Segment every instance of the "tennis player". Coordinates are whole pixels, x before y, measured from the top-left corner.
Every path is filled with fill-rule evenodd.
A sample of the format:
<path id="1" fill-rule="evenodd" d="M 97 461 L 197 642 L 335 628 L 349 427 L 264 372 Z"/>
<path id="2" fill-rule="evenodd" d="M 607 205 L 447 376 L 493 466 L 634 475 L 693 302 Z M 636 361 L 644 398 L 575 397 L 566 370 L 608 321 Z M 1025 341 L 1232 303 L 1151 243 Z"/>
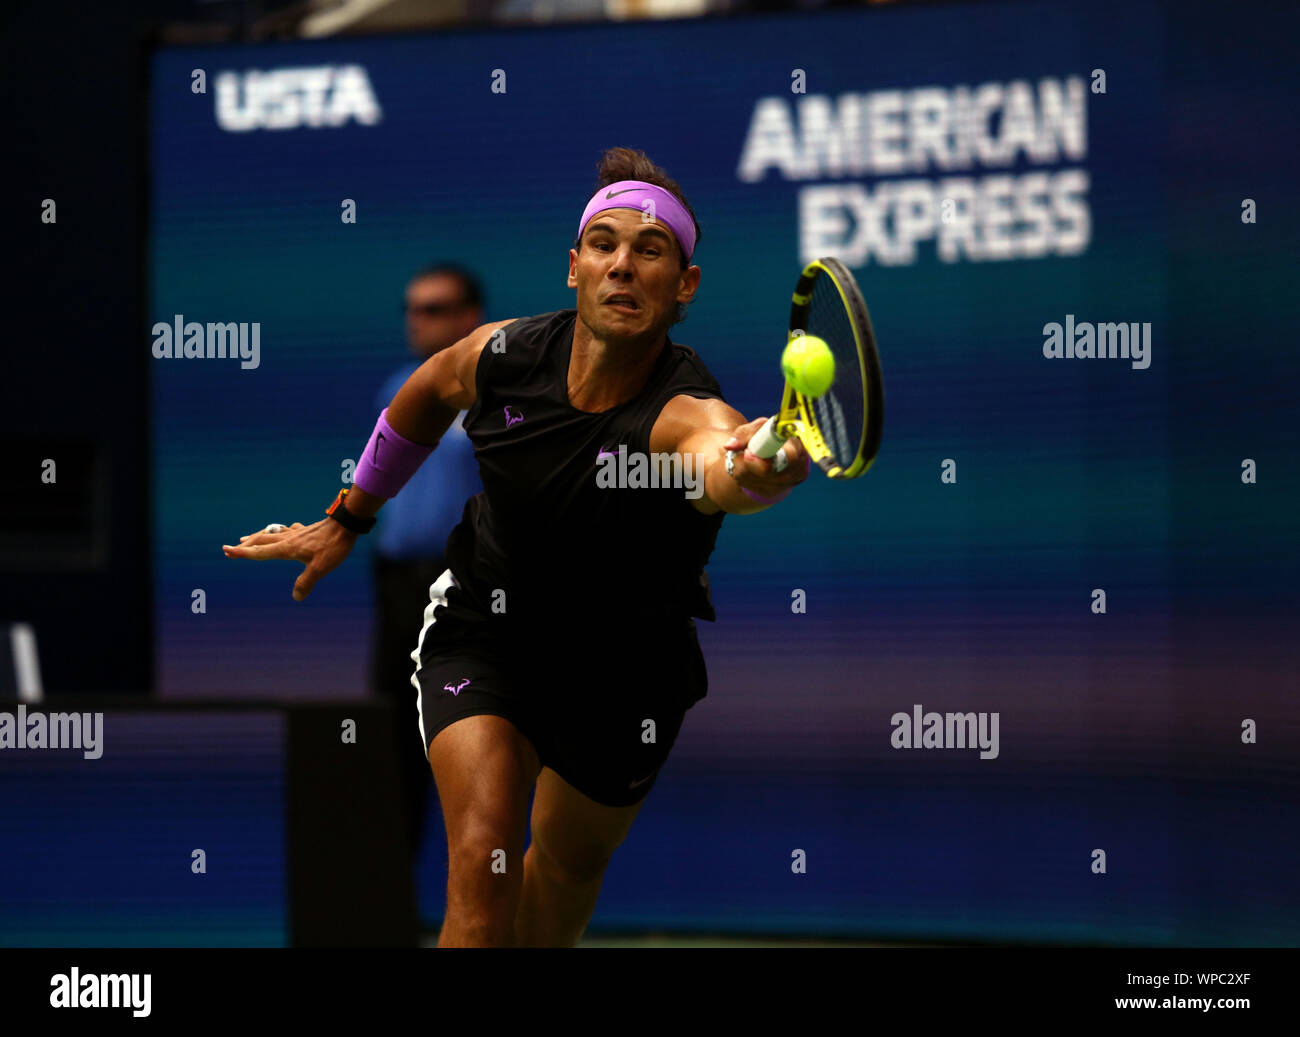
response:
<path id="1" fill-rule="evenodd" d="M 469 501 L 447 544 L 447 568 L 433 585 L 413 663 L 421 731 L 445 818 L 449 851 L 447 905 L 438 946 L 575 946 L 594 911 L 606 866 L 628 831 L 678 735 L 685 712 L 706 694 L 707 676 L 694 619 L 715 620 L 705 567 L 725 515 L 762 512 L 808 477 L 809 458 L 795 437 L 770 461 L 746 453 L 745 445 L 767 418 L 749 420 L 723 400 L 719 385 L 696 353 L 666 335 L 697 291 L 702 271 L 691 262 L 701 230 L 679 186 L 641 152 L 616 147 L 605 153 L 569 259 L 568 286 L 576 290 L 577 308 L 485 324 L 417 369 L 382 413 L 355 473 L 354 486 L 340 493 L 321 522 L 266 529 L 225 550 L 231 558 L 292 559 L 307 564 L 294 586 L 294 600 L 304 600 L 320 578 L 341 563 L 382 505 L 410 478 L 462 410 L 485 488 Z M 661 477 L 646 479 L 646 460 Z"/>

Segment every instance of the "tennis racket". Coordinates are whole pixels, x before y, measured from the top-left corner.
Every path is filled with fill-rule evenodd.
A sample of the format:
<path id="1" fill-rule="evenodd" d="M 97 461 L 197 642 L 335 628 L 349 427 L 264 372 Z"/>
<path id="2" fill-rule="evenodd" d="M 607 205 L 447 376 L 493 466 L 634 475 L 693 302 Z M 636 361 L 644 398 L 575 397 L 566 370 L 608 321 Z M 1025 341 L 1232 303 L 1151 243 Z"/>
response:
<path id="1" fill-rule="evenodd" d="M 751 438 L 747 450 L 761 458 L 772 458 L 790 436 L 797 436 L 812 459 L 830 478 L 849 479 L 862 475 L 872 466 L 879 449 L 883 425 L 883 384 L 877 346 L 865 301 L 851 272 L 834 257 L 823 257 L 808 264 L 800 275 L 793 297 L 787 342 L 803 334 L 819 336 L 829 345 L 835 362 L 833 382 L 824 393 L 814 398 L 798 393 L 787 380 L 780 409 Z"/>

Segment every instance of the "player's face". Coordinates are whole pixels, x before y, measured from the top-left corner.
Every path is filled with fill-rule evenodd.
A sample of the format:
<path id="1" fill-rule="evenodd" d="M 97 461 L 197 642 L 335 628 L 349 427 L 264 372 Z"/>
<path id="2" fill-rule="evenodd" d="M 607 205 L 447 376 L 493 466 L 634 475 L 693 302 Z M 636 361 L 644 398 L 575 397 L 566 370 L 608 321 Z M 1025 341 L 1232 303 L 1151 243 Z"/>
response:
<path id="1" fill-rule="evenodd" d="M 595 214 L 585 229 L 577 251 L 570 250 L 569 287 L 576 288 L 579 316 L 599 339 L 653 339 L 663 334 L 672 323 L 678 302 L 689 302 L 698 285 L 700 270 L 695 265 L 682 270 L 679 246 L 669 230 L 661 223 L 643 221 L 641 210 L 613 209 Z"/>

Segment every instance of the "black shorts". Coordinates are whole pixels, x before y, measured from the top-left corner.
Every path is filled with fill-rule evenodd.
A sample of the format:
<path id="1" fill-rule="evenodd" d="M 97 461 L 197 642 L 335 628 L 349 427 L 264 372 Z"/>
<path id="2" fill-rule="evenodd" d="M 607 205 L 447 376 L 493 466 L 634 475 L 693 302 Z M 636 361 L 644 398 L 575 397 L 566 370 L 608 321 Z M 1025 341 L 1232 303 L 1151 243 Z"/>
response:
<path id="1" fill-rule="evenodd" d="M 707 694 L 707 673 L 693 618 L 627 623 L 618 618 L 534 624 L 485 615 L 473 608 L 448 568 L 432 586 L 419 643 L 412 656 L 421 735 L 426 752 L 440 730 L 463 717 L 486 714 L 504 716 L 531 742 L 542 762 L 591 799 L 606 806 L 634 805 L 648 794 L 675 741 L 687 709 Z"/>

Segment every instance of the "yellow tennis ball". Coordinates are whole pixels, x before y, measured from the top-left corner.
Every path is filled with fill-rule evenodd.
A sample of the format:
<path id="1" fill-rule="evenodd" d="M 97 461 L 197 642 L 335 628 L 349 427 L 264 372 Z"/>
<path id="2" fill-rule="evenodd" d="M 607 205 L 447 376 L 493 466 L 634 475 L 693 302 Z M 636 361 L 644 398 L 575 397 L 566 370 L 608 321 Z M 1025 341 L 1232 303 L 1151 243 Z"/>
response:
<path id="1" fill-rule="evenodd" d="M 822 396 L 830 387 L 835 377 L 835 361 L 829 346 L 822 338 L 811 335 L 802 335 L 790 340 L 782 355 L 782 370 L 786 379 L 799 393 L 812 398 Z"/>

